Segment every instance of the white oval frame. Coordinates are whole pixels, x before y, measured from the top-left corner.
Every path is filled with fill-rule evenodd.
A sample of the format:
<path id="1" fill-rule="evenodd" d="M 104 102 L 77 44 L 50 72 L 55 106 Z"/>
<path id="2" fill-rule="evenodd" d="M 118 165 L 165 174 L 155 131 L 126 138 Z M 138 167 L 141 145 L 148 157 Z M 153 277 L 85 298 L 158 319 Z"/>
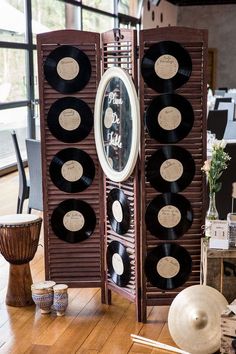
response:
<path id="1" fill-rule="evenodd" d="M 139 150 L 140 134 L 140 118 L 139 103 L 135 87 L 131 77 L 124 69 L 117 67 L 113 67 L 106 70 L 101 79 L 98 87 L 97 92 L 95 103 L 94 116 L 94 126 L 95 140 L 98 157 L 102 168 L 107 177 L 111 180 L 117 182 L 121 182 L 126 180 L 132 173 L 136 163 L 138 155 Z M 107 158 L 105 154 L 103 140 L 102 127 L 101 110 L 103 109 L 104 93 L 109 82 L 113 77 L 117 77 L 122 80 L 127 90 L 129 97 L 131 109 L 132 123 L 132 138 L 130 154 L 124 169 L 121 171 L 117 171 L 113 169 L 109 164 Z"/>

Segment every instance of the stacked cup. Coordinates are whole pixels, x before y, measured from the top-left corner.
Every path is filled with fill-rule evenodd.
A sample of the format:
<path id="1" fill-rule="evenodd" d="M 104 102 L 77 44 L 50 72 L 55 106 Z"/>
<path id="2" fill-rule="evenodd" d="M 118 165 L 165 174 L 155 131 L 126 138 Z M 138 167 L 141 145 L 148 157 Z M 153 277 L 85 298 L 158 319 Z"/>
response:
<path id="1" fill-rule="evenodd" d="M 63 316 L 68 305 L 68 291 L 67 293 L 68 286 L 65 284 L 56 284 L 58 285 L 54 285 L 53 290 L 54 292 L 53 307 L 57 314 L 57 316 Z"/>
<path id="2" fill-rule="evenodd" d="M 32 298 L 35 304 L 40 308 L 41 314 L 46 314 L 50 313 L 53 308 L 56 312 L 58 316 L 63 316 L 68 305 L 68 286 L 65 284 L 57 284 L 53 281 L 43 281 L 36 283 L 32 284 L 31 288 L 32 294 Z"/>
<path id="3" fill-rule="evenodd" d="M 51 307 L 53 303 L 53 287 L 57 284 L 53 281 L 43 281 L 41 282 L 35 283 L 31 285 L 32 298 L 35 304 L 40 307 L 41 313 L 42 314 L 47 314 L 51 312 Z"/>

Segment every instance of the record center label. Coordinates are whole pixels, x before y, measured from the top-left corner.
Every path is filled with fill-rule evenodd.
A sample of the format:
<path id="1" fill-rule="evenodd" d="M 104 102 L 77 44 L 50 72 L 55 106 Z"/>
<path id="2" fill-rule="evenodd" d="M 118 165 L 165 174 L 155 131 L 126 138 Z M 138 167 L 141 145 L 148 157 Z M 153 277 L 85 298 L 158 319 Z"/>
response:
<path id="1" fill-rule="evenodd" d="M 113 202 L 112 207 L 112 211 L 113 215 L 117 222 L 122 222 L 123 218 L 123 212 L 121 204 L 118 200 L 117 200 Z"/>
<path id="2" fill-rule="evenodd" d="M 122 258 L 118 253 L 114 253 L 112 257 L 112 265 L 116 274 L 121 275 L 124 273 L 124 266 Z"/>
<path id="3" fill-rule="evenodd" d="M 161 208 L 157 215 L 158 221 L 162 226 L 166 228 L 170 228 L 174 227 L 179 224 L 179 223 L 181 219 L 181 214 L 178 208 L 172 205 L 168 205 Z"/>
<path id="4" fill-rule="evenodd" d="M 165 130 L 173 130 L 177 128 L 180 124 L 182 119 L 181 120 L 181 115 L 180 111 L 176 108 L 172 106 L 168 106 L 164 108 L 159 112 L 157 119 L 160 126 L 162 128 Z"/>
<path id="5" fill-rule="evenodd" d="M 167 279 L 175 277 L 179 272 L 180 270 L 180 265 L 177 259 L 173 257 L 169 256 L 168 256 L 161 258 L 158 262 L 156 268 L 158 274 L 162 277 Z"/>
<path id="6" fill-rule="evenodd" d="M 154 67 L 154 69 L 157 75 L 162 79 L 170 79 L 174 77 L 177 73 L 179 68 L 179 66 L 178 62 L 174 56 L 165 54 L 166 55 L 161 55 L 156 61 Z"/>
<path id="7" fill-rule="evenodd" d="M 63 110 L 59 115 L 59 123 L 62 128 L 68 131 L 71 131 L 76 129 L 80 126 L 81 120 L 80 114 L 75 110 L 70 108 Z"/>
<path id="8" fill-rule="evenodd" d="M 83 168 L 81 164 L 78 161 L 74 160 L 68 160 L 62 165 L 61 172 L 63 178 L 70 182 L 74 182 L 79 180 L 82 177 L 83 173 Z"/>
<path id="9" fill-rule="evenodd" d="M 161 165 L 160 170 L 160 174 L 161 176 L 165 181 L 172 182 L 176 181 L 182 176 L 183 172 L 183 166 L 181 162 L 179 160 L 175 159 L 166 159 Z"/>
<path id="10" fill-rule="evenodd" d="M 70 231 L 74 232 L 78 231 L 82 229 L 85 223 L 85 221 L 84 217 L 80 212 L 75 210 L 71 210 L 64 215 L 63 219 L 63 223 L 66 229 Z"/>
<path id="11" fill-rule="evenodd" d="M 71 57 L 65 57 L 60 60 L 59 61 L 57 65 L 57 72 L 60 77 L 65 80 L 72 80 L 76 78 L 79 73 L 80 70 L 79 65 L 77 61 Z"/>

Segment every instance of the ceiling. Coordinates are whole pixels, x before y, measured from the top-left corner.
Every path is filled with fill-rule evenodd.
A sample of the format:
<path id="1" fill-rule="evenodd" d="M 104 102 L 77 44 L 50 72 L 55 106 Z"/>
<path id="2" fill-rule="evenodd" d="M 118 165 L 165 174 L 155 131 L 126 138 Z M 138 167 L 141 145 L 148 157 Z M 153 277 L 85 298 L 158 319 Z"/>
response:
<path id="1" fill-rule="evenodd" d="M 169 2 L 175 5 L 181 6 L 185 6 L 202 5 L 219 5 L 232 4 L 236 4 L 236 0 L 166 0 Z"/>

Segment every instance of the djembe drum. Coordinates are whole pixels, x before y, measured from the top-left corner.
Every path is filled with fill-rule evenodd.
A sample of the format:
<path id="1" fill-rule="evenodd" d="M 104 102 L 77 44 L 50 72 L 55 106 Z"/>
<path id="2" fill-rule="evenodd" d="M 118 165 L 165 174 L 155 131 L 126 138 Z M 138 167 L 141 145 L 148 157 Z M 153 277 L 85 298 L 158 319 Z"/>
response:
<path id="1" fill-rule="evenodd" d="M 33 304 L 31 293 L 32 278 L 29 263 L 33 258 L 36 252 L 38 245 L 42 221 L 42 218 L 32 214 L 14 214 L 10 215 L 0 216 L 0 251 L 3 256 L 10 264 L 8 286 L 6 298 L 6 304 L 10 306 L 24 306 Z"/>

